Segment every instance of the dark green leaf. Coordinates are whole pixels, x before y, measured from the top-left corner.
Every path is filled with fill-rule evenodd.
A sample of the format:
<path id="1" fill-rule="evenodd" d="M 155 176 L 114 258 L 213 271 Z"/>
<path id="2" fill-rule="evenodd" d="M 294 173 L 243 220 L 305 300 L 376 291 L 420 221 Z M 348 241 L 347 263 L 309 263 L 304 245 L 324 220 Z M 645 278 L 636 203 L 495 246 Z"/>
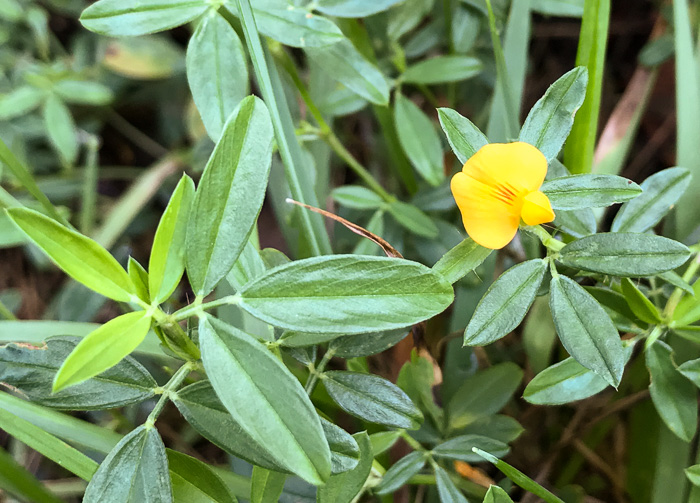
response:
<path id="1" fill-rule="evenodd" d="M 623 205 L 613 221 L 611 228 L 611 232 L 646 232 L 656 225 L 673 207 L 683 194 L 689 185 L 691 177 L 690 171 L 684 168 L 675 167 L 666 169 L 655 174 L 646 179 L 641 185 L 644 192 L 633 200 Z"/>
<path id="2" fill-rule="evenodd" d="M 10 344 L 0 347 L 0 381 L 11 386 L 32 401 L 51 408 L 70 410 L 87 410 L 112 408 L 143 401 L 153 396 L 157 384 L 145 368 L 132 358 L 127 357 L 115 366 L 87 381 L 56 393 L 52 393 L 51 382 L 62 363 L 82 339 L 76 337 L 62 336 L 48 339 L 43 347 L 37 347 L 26 344 Z"/>
<path id="3" fill-rule="evenodd" d="M 582 174 L 553 179 L 545 182 L 540 189 L 549 197 L 553 209 L 570 210 L 610 206 L 610 205 L 630 200 L 642 193 L 642 189 L 635 183 L 627 179 L 613 175 L 604 175 Z"/>
<path id="4" fill-rule="evenodd" d="M 219 399 L 208 381 L 201 381 L 179 390 L 173 401 L 188 422 L 202 435 L 225 451 L 259 466 L 278 471 L 285 470 L 268 452 L 255 441 L 227 411 Z"/>
<path id="5" fill-rule="evenodd" d="M 347 185 L 332 190 L 332 196 L 334 200 L 343 206 L 356 209 L 377 209 L 385 204 L 382 198 L 374 192 L 362 186 Z"/>
<path id="6" fill-rule="evenodd" d="M 324 13 L 332 16 L 354 18 L 366 17 L 386 10 L 403 0 L 320 0 L 316 5 L 316 9 Z"/>
<path id="7" fill-rule="evenodd" d="M 373 455 L 377 455 L 377 452 L 373 452 L 372 445 L 366 432 L 362 432 L 354 435 L 353 436 L 359 449 L 359 461 L 356 466 L 352 470 L 332 475 L 325 485 L 318 488 L 317 493 L 317 503 L 349 503 L 355 498 L 362 488 L 370 473 L 372 467 Z"/>
<path id="8" fill-rule="evenodd" d="M 406 337 L 410 331 L 410 328 L 402 328 L 385 332 L 352 335 L 340 337 L 336 339 L 331 343 L 330 348 L 333 349 L 335 355 L 344 358 L 364 357 L 376 354 L 391 348 Z"/>
<path id="9" fill-rule="evenodd" d="M 293 330 L 321 333 L 352 334 L 400 328 L 424 320 L 441 312 L 453 301 L 452 287 L 438 274 L 423 265 L 402 259 L 348 255 L 311 258 L 290 263 L 276 268 L 250 283 L 241 292 L 241 306 L 255 316 L 271 324 Z"/>
<path id="10" fill-rule="evenodd" d="M 249 93 L 249 82 L 247 61 L 242 44 L 235 31 L 225 19 L 212 10 L 202 21 L 191 38 L 187 50 L 186 64 L 188 80 L 192 95 L 205 127 L 211 139 L 216 142 L 220 137 L 228 118 L 242 99 Z"/>
<path id="11" fill-rule="evenodd" d="M 468 119 L 462 116 L 457 112 L 448 108 L 438 108 L 438 114 L 440 123 L 451 147 L 459 162 L 463 164 L 482 147 L 489 142 L 485 135 Z"/>
<path id="12" fill-rule="evenodd" d="M 414 451 L 402 458 L 387 470 L 379 485 L 375 488 L 375 493 L 379 495 L 388 494 L 394 492 L 410 479 L 414 475 L 418 473 L 424 466 L 426 462 L 426 452 Z"/>
<path id="13" fill-rule="evenodd" d="M 401 431 L 384 431 L 375 433 L 369 436 L 371 444 L 372 452 L 375 457 L 388 450 L 397 442 L 401 435 Z"/>
<path id="14" fill-rule="evenodd" d="M 360 458 L 360 453 L 358 445 L 354 438 L 343 429 L 331 422 L 321 418 L 321 424 L 327 441 L 331 450 L 331 473 L 336 474 L 348 471 L 354 469 L 357 465 Z"/>
<path id="15" fill-rule="evenodd" d="M 239 290 L 249 282 L 265 273 L 267 269 L 267 267 L 261 256 L 261 254 L 253 243 L 251 238 L 246 244 L 242 252 L 227 276 L 227 280 L 234 289 Z"/>
<path id="16" fill-rule="evenodd" d="M 430 238 L 436 238 L 439 232 L 438 228 L 431 218 L 415 206 L 410 204 L 404 203 L 400 201 L 394 201 L 388 205 L 388 211 L 396 221 L 408 231 L 419 236 Z"/>
<path id="17" fill-rule="evenodd" d="M 443 275 L 450 283 L 454 283 L 462 278 L 475 269 L 491 254 L 492 250 L 481 246 L 468 237 L 459 244 L 450 250 L 433 266 L 433 270 Z"/>
<path id="18" fill-rule="evenodd" d="M 221 138 L 207 164 L 196 192 L 188 225 L 186 259 L 188 276 L 197 295 L 207 295 L 216 285 L 231 269 L 246 243 L 261 209 L 265 193 L 271 162 L 273 130 L 267 108 L 261 100 L 251 96 L 242 101 L 237 109 L 228 120 Z"/>
<path id="19" fill-rule="evenodd" d="M 430 184 L 437 187 L 445 178 L 443 163 L 443 154 L 440 140 L 430 118 L 417 106 L 409 99 L 398 93 L 395 97 L 394 116 L 399 140 L 404 151 L 418 173 Z"/>
<path id="20" fill-rule="evenodd" d="M 622 292 L 630 308 L 639 319 L 647 323 L 654 324 L 661 324 L 662 320 L 659 312 L 655 305 L 627 278 L 622 278 L 621 282 Z"/>
<path id="21" fill-rule="evenodd" d="M 251 495 L 250 499 L 251 503 L 277 503 L 282 493 L 287 475 L 283 473 L 271 471 L 257 466 L 253 466 L 253 471 L 251 479 Z"/>
<path id="22" fill-rule="evenodd" d="M 427 85 L 461 81 L 477 75 L 482 71 L 483 65 L 477 58 L 466 56 L 454 55 L 452 56 L 440 56 L 423 60 L 413 65 L 408 67 L 401 77 L 404 82 L 415 84 L 425 84 Z"/>
<path id="23" fill-rule="evenodd" d="M 140 426 L 122 439 L 102 463 L 88 485 L 84 498 L 84 503 L 126 502 L 131 503 L 172 503 L 172 491 L 165 448 L 157 431 L 153 426 Z"/>
<path id="24" fill-rule="evenodd" d="M 175 503 L 236 503 L 236 498 L 230 492 L 224 483 L 207 464 L 182 453 L 166 449 Z"/>
<path id="25" fill-rule="evenodd" d="M 546 93 L 533 107 L 527 117 L 520 132 L 519 141 L 529 143 L 537 148 L 544 154 L 548 161 L 556 157 L 560 151 L 573 126 L 575 113 L 581 106 L 585 98 L 588 75 L 586 67 L 577 67 L 565 74 L 550 86 Z"/>
<path id="26" fill-rule="evenodd" d="M 693 359 L 685 362 L 679 366 L 677 370 L 697 386 L 700 387 L 700 359 Z"/>
<path id="27" fill-rule="evenodd" d="M 378 376 L 344 371 L 330 371 L 323 374 L 322 379 L 329 394 L 343 410 L 367 421 L 394 427 L 408 429 L 417 429 L 421 424 L 423 417 L 406 393 L 390 382 Z"/>
<path id="28" fill-rule="evenodd" d="M 625 233 L 601 233 L 576 240 L 563 248 L 558 259 L 564 265 L 585 270 L 618 276 L 628 276 L 635 277 L 652 275 L 674 269 L 685 263 L 691 254 L 686 246 L 676 241 L 664 237 L 647 234 Z"/>
<path id="29" fill-rule="evenodd" d="M 436 465 L 434 466 L 435 472 L 437 488 L 440 500 L 441 503 L 468 503 L 468 501 L 454 483 L 446 470 Z"/>
<path id="30" fill-rule="evenodd" d="M 645 351 L 647 367 L 651 378 L 650 391 L 652 400 L 659 415 L 666 425 L 676 436 L 687 443 L 694 437 L 697 427 L 698 416 L 697 391 L 696 387 L 678 371 L 673 361 L 671 348 L 663 342 L 657 340 Z"/>
<path id="31" fill-rule="evenodd" d="M 495 365 L 487 369 L 478 372 L 464 380 L 462 384 L 452 397 L 446 408 L 449 420 L 448 424 L 452 430 L 462 428 L 481 418 L 495 413 L 502 409 L 511 398 L 520 385 L 524 372 L 514 363 L 508 362 Z"/>
<path id="32" fill-rule="evenodd" d="M 619 385 L 624 368 L 624 353 L 618 332 L 606 312 L 591 295 L 573 280 L 564 276 L 553 277 L 550 287 L 550 307 L 559 338 L 567 351 L 583 366 L 592 370 L 615 388 Z"/>
<path id="33" fill-rule="evenodd" d="M 161 0 L 100 0 L 84 10 L 80 18 L 81 23 L 88 29 L 97 33 L 113 36 L 134 36 L 166 30 L 186 23 L 204 13 L 211 5 L 204 0 L 169 0 L 165 2 Z"/>
<path id="34" fill-rule="evenodd" d="M 436 457 L 464 461 L 464 462 L 473 463 L 481 461 L 481 457 L 473 452 L 472 448 L 477 447 L 483 450 L 487 450 L 498 457 L 503 457 L 509 452 L 509 448 L 507 444 L 498 440 L 481 435 L 469 434 L 452 438 L 439 444 L 431 450 L 432 454 Z"/>
<path id="35" fill-rule="evenodd" d="M 253 337 L 214 319 L 200 318 L 199 333 L 203 361 L 212 385 L 223 404 L 232 416 L 256 443 L 267 450 L 280 465 L 311 483 L 320 484 L 330 476 L 331 466 L 330 451 L 314 408 L 299 382 L 287 368 Z M 234 388 L 230 383 L 238 383 Z"/>
<path id="36" fill-rule="evenodd" d="M 479 303 L 464 333 L 464 345 L 476 346 L 489 344 L 505 336 L 517 327 L 525 317 L 539 289 L 547 269 L 547 263 L 540 259 L 534 259 L 517 265 L 511 268 L 492 284 Z"/>

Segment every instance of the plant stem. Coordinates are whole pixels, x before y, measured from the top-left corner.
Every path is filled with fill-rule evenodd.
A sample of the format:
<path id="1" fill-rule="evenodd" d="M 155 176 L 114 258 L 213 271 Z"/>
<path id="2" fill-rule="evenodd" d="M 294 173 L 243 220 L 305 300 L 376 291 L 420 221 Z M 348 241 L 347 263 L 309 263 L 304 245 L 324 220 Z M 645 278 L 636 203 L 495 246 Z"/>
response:
<path id="1" fill-rule="evenodd" d="M 656 325 L 653 329 L 648 336 L 645 343 L 645 350 L 652 346 L 656 340 L 664 333 L 664 327 L 660 325 Z"/>
<path id="2" fill-rule="evenodd" d="M 84 171 L 84 175 L 82 198 L 80 212 L 80 230 L 85 235 L 91 235 L 95 220 L 97 200 L 98 164 L 99 139 L 93 135 L 89 135 L 86 145 L 87 149 L 87 157 Z"/>
<path id="3" fill-rule="evenodd" d="M 411 447 L 415 450 L 418 451 L 425 451 L 425 449 L 419 442 L 414 439 L 408 434 L 406 430 L 401 430 L 400 434 L 404 441 Z"/>
<path id="4" fill-rule="evenodd" d="M 535 226 L 529 226 L 525 228 L 527 230 L 536 235 L 540 240 L 545 247 L 552 251 L 557 252 L 561 250 L 566 244 L 556 239 L 547 231 L 540 225 Z"/>
<path id="5" fill-rule="evenodd" d="M 206 303 L 196 302 L 177 311 L 169 316 L 175 321 L 181 321 L 195 315 L 201 315 L 205 310 L 225 305 L 237 305 L 241 299 L 240 295 L 231 295 Z"/>
<path id="6" fill-rule="evenodd" d="M 312 363 L 309 367 L 310 375 L 305 386 L 305 390 L 307 395 L 311 395 L 318 381 L 319 377 L 323 372 L 328 363 L 336 352 L 332 349 L 328 349 L 319 363 L 318 367 L 314 367 Z"/>
<path id="7" fill-rule="evenodd" d="M 370 188 L 387 202 L 392 202 L 397 199 L 387 192 L 366 168 L 360 164 L 344 146 L 332 130 L 313 100 L 305 85 L 301 79 L 295 66 L 291 58 L 281 46 L 275 48 L 273 54 L 281 65 L 288 73 L 297 88 L 309 111 L 319 126 L 319 135 L 333 150 L 367 185 Z"/>
<path id="8" fill-rule="evenodd" d="M 156 420 L 162 411 L 165 405 L 170 398 L 171 394 L 176 390 L 195 366 L 193 362 L 186 362 L 183 366 L 179 368 L 164 387 L 162 395 L 149 415 L 146 422 L 146 427 L 153 427 Z"/>

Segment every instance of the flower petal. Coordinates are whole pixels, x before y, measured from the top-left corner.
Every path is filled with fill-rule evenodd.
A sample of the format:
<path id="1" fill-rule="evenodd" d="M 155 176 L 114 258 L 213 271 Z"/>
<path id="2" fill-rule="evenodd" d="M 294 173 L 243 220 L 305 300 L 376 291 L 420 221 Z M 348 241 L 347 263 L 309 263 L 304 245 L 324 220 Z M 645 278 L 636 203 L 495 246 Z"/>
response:
<path id="1" fill-rule="evenodd" d="M 480 245 L 492 249 L 500 249 L 507 245 L 514 237 L 517 231 L 520 220 L 521 203 L 520 199 L 509 200 L 502 197 L 490 186 L 460 172 L 453 177 L 451 183 L 452 193 L 461 212 L 465 229 L 471 238 Z"/>
<path id="2" fill-rule="evenodd" d="M 523 221 L 528 225 L 536 225 L 553 221 L 555 216 L 548 198 L 545 194 L 538 190 L 529 193 L 524 197 L 522 207 L 521 213 Z"/>
<path id="3" fill-rule="evenodd" d="M 515 142 L 511 143 L 492 143 L 484 146 L 466 162 L 463 168 L 463 172 L 481 182 L 495 187 L 504 186 L 512 190 L 528 192 L 538 190 L 543 183 L 547 170 L 547 161 L 545 157 L 536 147 L 524 142 Z"/>

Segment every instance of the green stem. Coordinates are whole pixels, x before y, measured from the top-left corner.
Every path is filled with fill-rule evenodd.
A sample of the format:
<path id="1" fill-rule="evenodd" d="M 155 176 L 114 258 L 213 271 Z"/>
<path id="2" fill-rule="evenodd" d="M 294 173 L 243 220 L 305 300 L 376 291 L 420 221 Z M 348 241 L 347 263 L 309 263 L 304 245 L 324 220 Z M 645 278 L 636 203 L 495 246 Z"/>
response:
<path id="1" fill-rule="evenodd" d="M 276 69 L 266 61 L 266 55 L 260 40 L 250 0 L 236 0 L 242 26 L 257 79 L 263 98 L 269 109 L 281 158 L 285 167 L 285 173 L 292 197 L 296 200 L 314 206 L 319 205 L 310 183 L 302 183 L 301 160 L 301 151 L 295 135 L 295 130 Z M 298 215 L 312 254 L 319 255 L 332 253 L 330 241 L 321 216 L 308 212 L 299 212 Z M 225 14 L 226 9 L 221 9 Z"/>
<path id="2" fill-rule="evenodd" d="M 664 319 L 669 320 L 683 296 L 685 292 L 679 288 L 675 288 L 675 289 L 669 298 L 665 307 L 663 314 Z M 682 278 L 686 283 L 690 282 L 700 268 L 700 253 L 697 253 L 685 272 Z"/>
<path id="3" fill-rule="evenodd" d="M 196 315 L 199 316 L 206 310 L 225 305 L 237 305 L 241 299 L 240 295 L 235 294 L 223 297 L 219 299 L 206 303 L 196 302 L 177 311 L 170 316 L 171 319 L 175 321 L 181 321 Z"/>
<path id="4" fill-rule="evenodd" d="M 500 84 L 503 93 L 506 110 L 507 119 L 505 124 L 506 126 L 506 136 L 509 138 L 515 138 L 519 129 L 518 122 L 518 112 L 516 109 L 515 102 L 509 83 L 507 67 L 503 50 L 497 30 L 496 25 L 496 20 L 490 0 L 485 0 L 488 12 L 489 25 L 491 38 L 493 46 L 497 70 L 497 84 Z"/>
<path id="5" fill-rule="evenodd" d="M 560 251 L 566 244 L 556 239 L 547 231 L 540 225 L 532 226 L 525 227 L 526 230 L 536 235 L 540 240 L 545 247 L 554 252 Z"/>
<path id="6" fill-rule="evenodd" d="M 652 346 L 657 339 L 663 334 L 665 330 L 663 326 L 657 325 L 653 329 L 648 336 L 645 345 L 645 350 Z"/>
<path id="7" fill-rule="evenodd" d="M 313 366 L 313 364 L 309 366 L 310 374 L 306 384 L 305 387 L 306 394 L 310 396 L 313 392 L 320 376 L 335 353 L 334 349 L 328 349 L 324 355 L 317 368 Z"/>
<path id="8" fill-rule="evenodd" d="M 95 135 L 90 135 L 87 142 L 87 156 L 85 168 L 83 174 L 84 179 L 83 183 L 82 202 L 80 212 L 80 230 L 85 235 L 91 235 L 95 220 L 97 200 L 98 164 L 98 160 L 99 140 Z"/>
<path id="9" fill-rule="evenodd" d="M 333 150 L 367 185 L 370 188 L 387 202 L 391 202 L 395 201 L 395 197 L 388 193 L 366 168 L 360 164 L 344 146 L 339 140 L 315 103 L 300 76 L 293 61 L 286 51 L 280 46 L 276 46 L 273 54 L 277 60 L 287 72 L 297 88 L 309 111 L 319 126 L 319 135 Z"/>
<path id="10" fill-rule="evenodd" d="M 416 440 L 409 435 L 406 430 L 401 430 L 400 434 L 404 441 L 411 447 L 415 450 L 418 451 L 425 451 L 425 448 Z"/>
<path id="11" fill-rule="evenodd" d="M 146 422 L 146 427 L 153 427 L 158 417 L 162 411 L 167 401 L 171 398 L 171 394 L 175 392 L 190 372 L 195 368 L 195 364 L 192 362 L 186 362 L 171 378 L 165 386 L 164 386 L 162 395 L 149 415 Z"/>

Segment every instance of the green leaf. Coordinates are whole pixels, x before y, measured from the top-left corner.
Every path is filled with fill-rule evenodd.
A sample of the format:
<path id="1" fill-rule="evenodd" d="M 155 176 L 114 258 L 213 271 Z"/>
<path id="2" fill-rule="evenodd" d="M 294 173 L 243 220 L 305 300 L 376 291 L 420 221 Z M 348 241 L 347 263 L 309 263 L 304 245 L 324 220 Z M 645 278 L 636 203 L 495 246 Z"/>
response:
<path id="1" fill-rule="evenodd" d="M 111 103 L 114 98 L 112 90 L 108 87 L 97 82 L 67 79 L 58 81 L 54 86 L 53 90 L 58 96 L 67 102 L 82 105 L 103 106 Z"/>
<path id="2" fill-rule="evenodd" d="M 680 365 L 677 369 L 680 373 L 692 382 L 698 387 L 700 387 L 700 359 L 696 359 L 687 361 Z"/>
<path id="3" fill-rule="evenodd" d="M 116 36 L 136 36 L 170 29 L 188 22 L 199 16 L 210 8 L 210 4 L 203 0 L 169 0 L 165 2 L 161 0 L 100 0 L 83 11 L 80 20 L 84 27 L 91 31 L 105 35 Z"/>
<path id="4" fill-rule="evenodd" d="M 398 137 L 402 147 L 417 172 L 430 184 L 437 187 L 445 178 L 442 147 L 439 138 L 431 120 L 424 112 L 409 99 L 398 92 L 395 97 L 394 114 Z"/>
<path id="5" fill-rule="evenodd" d="M 509 416 L 500 414 L 485 416 L 460 429 L 460 433 L 482 435 L 506 443 L 513 442 L 525 431 L 518 421 Z"/>
<path id="6" fill-rule="evenodd" d="M 700 279 L 697 279 L 693 285 L 694 296 L 687 295 L 683 297 L 672 314 L 672 319 L 677 326 L 689 325 L 699 320 L 700 320 Z"/>
<path id="7" fill-rule="evenodd" d="M 127 271 L 129 276 L 137 291 L 137 295 L 140 300 L 146 303 L 150 303 L 150 297 L 148 284 L 149 282 L 148 273 L 131 255 L 128 260 Z"/>
<path id="8" fill-rule="evenodd" d="M 334 339 L 329 348 L 333 350 L 335 355 L 344 358 L 364 357 L 376 354 L 386 350 L 392 347 L 405 338 L 410 331 L 410 327 L 405 327 L 394 330 L 377 333 L 360 334 L 345 336 Z"/>
<path id="9" fill-rule="evenodd" d="M 340 255 L 305 259 L 277 267 L 244 287 L 241 291 L 241 307 L 262 320 L 279 327 L 306 332 L 352 334 L 393 329 L 411 325 L 442 312 L 453 300 L 452 288 L 441 276 L 420 264 L 402 259 L 349 255 Z"/>
<path id="10" fill-rule="evenodd" d="M 227 21 L 215 11 L 211 11 L 203 19 L 190 39 L 187 49 L 186 63 L 187 77 L 193 98 L 209 136 L 215 143 L 220 138 L 227 120 L 238 104 L 249 93 L 249 79 L 246 55 L 242 44 L 235 31 Z"/>
<path id="11" fill-rule="evenodd" d="M 151 325 L 151 318 L 145 311 L 138 311 L 119 316 L 110 321 L 83 338 L 64 361 L 54 379 L 53 384 L 53 392 L 58 392 L 70 386 L 76 385 L 101 373 L 117 364 L 134 350 L 144 339 Z"/>
<path id="12" fill-rule="evenodd" d="M 224 483 L 207 464 L 181 453 L 166 448 L 166 453 L 169 467 L 174 499 L 174 503 L 236 503 L 236 498 L 230 492 Z"/>
<path id="13" fill-rule="evenodd" d="M 565 163 L 573 173 L 587 173 L 591 170 L 596 139 L 600 107 L 610 11 L 610 0 L 591 0 L 584 3 L 584 10 L 576 61 L 576 65 L 588 67 L 588 81 L 586 91 L 586 97 L 577 115 L 572 129 L 564 150 L 564 157 Z"/>
<path id="14" fill-rule="evenodd" d="M 443 275 L 449 282 L 454 284 L 479 266 L 491 254 L 492 250 L 481 246 L 468 237 L 459 244 L 448 251 L 433 267 L 434 271 Z"/>
<path id="15" fill-rule="evenodd" d="M 558 261 L 567 266 L 600 273 L 618 276 L 629 276 L 633 277 L 653 275 L 680 267 L 689 258 L 690 252 L 686 246 L 676 241 L 664 237 L 647 234 L 625 233 L 601 233 L 579 239 L 565 246 L 561 251 Z"/>
<path id="16" fill-rule="evenodd" d="M 559 405 L 584 399 L 594 395 L 607 388 L 609 384 L 601 377 L 592 371 L 584 367 L 573 358 L 570 357 L 547 368 L 534 377 L 526 387 L 523 394 L 523 398 L 530 403 L 541 405 Z M 629 361 L 633 351 L 634 345 L 624 347 L 625 361 Z"/>
<path id="17" fill-rule="evenodd" d="M 157 430 L 152 426 L 140 426 L 122 439 L 102 463 L 88 485 L 84 498 L 85 503 L 123 502 L 154 503 L 172 503 L 172 491 L 165 448 Z"/>
<path id="18" fill-rule="evenodd" d="M 162 216 L 156 231 L 149 261 L 148 289 L 154 302 L 161 303 L 169 297 L 180 282 L 184 269 L 187 225 L 195 192 L 194 181 L 184 174 L 172 194 L 169 202 Z"/>
<path id="19" fill-rule="evenodd" d="M 97 463 L 69 445 L 44 430 L 21 418 L 4 410 L 0 409 L 0 427 L 7 433 L 79 477 L 85 480 L 89 481 L 97 469 Z"/>
<path id="20" fill-rule="evenodd" d="M 207 164 L 196 192 L 188 224 L 186 256 L 187 272 L 196 295 L 207 295 L 231 269 L 246 243 L 261 209 L 265 193 L 271 162 L 273 130 L 267 108 L 260 99 L 252 96 L 242 101 L 227 123 L 221 138 Z"/>
<path id="21" fill-rule="evenodd" d="M 658 275 L 658 278 L 675 287 L 680 289 L 691 296 L 696 296 L 692 286 L 687 283 L 681 276 L 673 271 L 667 271 Z"/>
<path id="22" fill-rule="evenodd" d="M 437 465 L 434 466 L 434 467 L 439 498 L 441 503 L 468 503 L 468 501 L 454 483 L 446 470 Z"/>
<path id="23" fill-rule="evenodd" d="M 328 46 L 346 40 L 342 32 L 334 22 L 321 16 L 314 15 L 304 8 L 295 7 L 287 3 L 284 8 L 274 8 L 263 6 L 255 7 L 255 18 L 259 31 L 263 34 L 285 45 L 301 48 Z"/>
<path id="24" fill-rule="evenodd" d="M 483 503 L 513 503 L 513 500 L 509 496 L 507 492 L 499 486 L 491 485 L 488 490 L 484 498 Z"/>
<path id="25" fill-rule="evenodd" d="M 316 499 L 317 503 L 351 503 L 361 490 L 370 474 L 373 460 L 373 455 L 379 454 L 373 448 L 370 438 L 365 431 L 353 435 L 359 449 L 359 460 L 356 466 L 352 470 L 332 475 L 328 481 L 322 486 L 317 489 L 317 495 Z"/>
<path id="26" fill-rule="evenodd" d="M 388 211 L 397 222 L 407 230 L 416 235 L 428 238 L 436 238 L 439 233 L 438 227 L 429 216 L 415 206 L 411 204 L 404 203 L 400 201 L 394 201 L 388 205 Z"/>
<path id="27" fill-rule="evenodd" d="M 287 474 L 271 471 L 257 466 L 253 466 L 253 471 L 251 479 L 251 495 L 250 499 L 251 503 L 277 503 L 282 493 Z"/>
<path id="28" fill-rule="evenodd" d="M 391 466 L 384 475 L 380 483 L 375 489 L 375 494 L 382 495 L 392 493 L 398 489 L 414 475 L 418 473 L 425 465 L 426 461 L 426 452 L 414 451 L 407 455 Z"/>
<path id="29" fill-rule="evenodd" d="M 603 207 L 633 199 L 642 193 L 642 189 L 635 183 L 627 179 L 614 175 L 604 175 L 582 174 L 553 179 L 545 182 L 540 189 L 548 196 L 554 209 L 569 210 Z"/>
<path id="30" fill-rule="evenodd" d="M 574 116 L 584 101 L 588 79 L 587 68 L 579 66 L 568 72 L 551 85 L 544 95 L 534 106 L 529 113 L 520 132 L 519 141 L 528 143 L 538 148 L 549 161 L 557 157 L 569 134 L 574 123 Z"/>
<path id="31" fill-rule="evenodd" d="M 322 374 L 322 380 L 330 396 L 343 410 L 364 420 L 392 427 L 408 429 L 417 429 L 422 422 L 423 416 L 405 392 L 389 381 L 378 376 L 346 371 L 330 371 Z"/>
<path id="32" fill-rule="evenodd" d="M 9 493 L 25 499 L 34 503 L 62 503 L 62 500 L 54 495 L 28 471 L 14 460 L 13 456 L 6 452 L 4 449 L 0 448 L 0 489 Z"/>
<path id="33" fill-rule="evenodd" d="M 314 408 L 299 382 L 280 361 L 269 352 L 264 345 L 237 329 L 213 319 L 200 318 L 199 333 L 203 361 L 213 387 L 224 405 L 234 419 L 255 442 L 266 449 L 276 461 L 290 471 L 311 483 L 319 484 L 328 479 L 331 469 L 330 451 Z M 230 383 L 238 383 L 234 388 Z"/>
<path id="34" fill-rule="evenodd" d="M 22 86 L 6 94 L 0 95 L 0 120 L 8 120 L 26 115 L 38 107 L 46 99 L 46 93 L 44 90 L 29 86 Z"/>
<path id="35" fill-rule="evenodd" d="M 358 445 L 354 438 L 342 428 L 327 420 L 321 418 L 321 424 L 331 452 L 331 473 L 336 474 L 349 471 L 356 467 L 360 458 L 360 453 Z"/>
<path id="36" fill-rule="evenodd" d="M 129 302 L 136 293 L 136 289 L 127 273 L 107 251 L 94 241 L 78 233 L 35 211 L 23 208 L 13 208 L 6 211 L 15 224 L 63 270 L 74 279 L 91 289 L 107 297 L 118 301 Z"/>
<path id="37" fill-rule="evenodd" d="M 362 186 L 347 185 L 334 189 L 331 193 L 334 200 L 343 206 L 350 208 L 363 210 L 370 209 L 376 209 L 382 207 L 385 203 L 383 199 L 374 192 Z"/>
<path id="38" fill-rule="evenodd" d="M 691 483 L 696 486 L 700 486 L 700 464 L 694 465 L 689 467 L 684 470 L 686 476 Z"/>
<path id="39" fill-rule="evenodd" d="M 557 210 L 553 224 L 562 231 L 576 238 L 579 238 L 596 233 L 597 226 L 596 219 L 592 209 L 588 208 L 577 210 Z"/>
<path id="40" fill-rule="evenodd" d="M 418 26 L 427 13 L 431 11 L 434 4 L 434 0 L 405 0 L 400 4 L 395 6 L 388 12 L 387 33 L 391 41 L 398 41 L 399 38 Z"/>
<path id="41" fill-rule="evenodd" d="M 274 457 L 255 441 L 228 412 L 219 399 L 208 381 L 201 381 L 179 390 L 173 401 L 186 420 L 203 436 L 225 451 L 259 466 L 277 471 L 285 471 L 284 467 L 277 463 Z"/>
<path id="42" fill-rule="evenodd" d="M 492 453 L 498 457 L 504 457 L 510 450 L 507 444 L 498 440 L 481 435 L 468 434 L 452 438 L 439 444 L 431 450 L 431 454 L 436 457 L 455 460 L 459 460 L 470 463 L 481 462 L 481 457 L 474 453 L 472 449 L 476 447 Z"/>
<path id="43" fill-rule="evenodd" d="M 440 123 L 451 147 L 459 162 L 463 164 L 482 147 L 489 142 L 485 135 L 468 119 L 462 116 L 457 112 L 448 108 L 438 108 L 438 114 Z"/>
<path id="44" fill-rule="evenodd" d="M 310 59 L 325 70 L 328 76 L 342 84 L 360 96 L 375 104 L 384 106 L 388 104 L 390 88 L 388 81 L 378 68 L 360 54 L 349 40 L 342 41 L 329 46 L 314 48 L 309 47 L 305 50 Z"/>
<path id="45" fill-rule="evenodd" d="M 372 449 L 372 453 L 375 457 L 378 456 L 392 447 L 397 442 L 401 435 L 401 431 L 396 430 L 392 431 L 383 431 L 371 434 L 369 437 Z"/>
<path id="46" fill-rule="evenodd" d="M 464 333 L 464 345 L 475 346 L 481 346 L 489 344 L 505 336 L 517 327 L 523 320 L 534 300 L 547 270 L 547 262 L 540 259 L 534 259 L 519 264 L 509 269 L 496 280 L 489 288 L 480 301 Z"/>
<path id="47" fill-rule="evenodd" d="M 424 84 L 428 85 L 462 81 L 479 74 L 483 68 L 482 62 L 473 57 L 457 55 L 451 56 L 439 56 L 423 60 L 408 67 L 401 77 L 402 81 L 406 83 L 417 84 Z"/>
<path id="48" fill-rule="evenodd" d="M 508 362 L 495 365 L 487 369 L 480 371 L 465 379 L 446 406 L 449 427 L 452 431 L 469 425 L 479 419 L 493 414 L 501 410 L 512 397 L 522 380 L 524 372 L 514 363 Z"/>
<path id="49" fill-rule="evenodd" d="M 62 100 L 52 93 L 44 102 L 43 115 L 46 129 L 49 139 L 58 152 L 63 162 L 69 165 L 74 165 L 77 159 L 79 151 L 76 126 L 68 108 Z"/>
<path id="50" fill-rule="evenodd" d="M 622 292 L 630 308 L 639 319 L 647 323 L 654 324 L 662 324 L 662 319 L 658 310 L 654 304 L 627 278 L 622 278 L 621 282 Z"/>
<path id="51" fill-rule="evenodd" d="M 654 227 L 675 205 L 689 186 L 691 178 L 690 171 L 684 168 L 675 167 L 663 170 L 647 178 L 641 185 L 643 193 L 633 200 L 623 205 L 613 221 L 611 228 L 611 232 L 634 232 L 643 233 Z"/>
<path id="52" fill-rule="evenodd" d="M 567 351 L 573 357 L 582 365 L 599 375 L 615 388 L 619 385 L 624 368 L 624 353 L 618 332 L 606 312 L 591 295 L 573 280 L 564 276 L 553 277 L 550 287 L 550 307 L 559 338 Z"/>
<path id="53" fill-rule="evenodd" d="M 403 0 L 319 0 L 315 5 L 316 9 L 328 15 L 339 17 L 355 18 L 366 17 L 386 10 Z"/>
<path id="54" fill-rule="evenodd" d="M 80 341 L 78 337 L 61 336 L 48 339 L 43 347 L 38 347 L 19 343 L 0 346 L 0 381 L 14 388 L 33 402 L 49 407 L 67 410 L 80 410 L 107 409 L 144 401 L 153 396 L 157 384 L 145 368 L 135 360 L 128 357 L 103 373 L 87 381 L 56 393 L 52 393 L 51 382 L 62 363 Z"/>
<path id="55" fill-rule="evenodd" d="M 673 361 L 671 348 L 663 342 L 657 340 L 645 352 L 646 364 L 650 374 L 651 382 L 649 389 L 652 400 L 659 415 L 668 428 L 679 438 L 686 442 L 690 442 L 694 436 L 697 428 L 698 415 L 697 408 L 697 388 L 679 372 Z"/>
<path id="56" fill-rule="evenodd" d="M 489 453 L 475 447 L 473 451 L 491 463 L 497 468 L 513 482 L 522 488 L 540 497 L 547 503 L 563 503 L 565 502 L 515 468 Z"/>
<path id="57" fill-rule="evenodd" d="M 227 280 L 234 289 L 238 290 L 254 279 L 261 276 L 266 272 L 267 268 L 258 250 L 252 240 L 252 235 L 230 272 L 227 276 Z"/>

